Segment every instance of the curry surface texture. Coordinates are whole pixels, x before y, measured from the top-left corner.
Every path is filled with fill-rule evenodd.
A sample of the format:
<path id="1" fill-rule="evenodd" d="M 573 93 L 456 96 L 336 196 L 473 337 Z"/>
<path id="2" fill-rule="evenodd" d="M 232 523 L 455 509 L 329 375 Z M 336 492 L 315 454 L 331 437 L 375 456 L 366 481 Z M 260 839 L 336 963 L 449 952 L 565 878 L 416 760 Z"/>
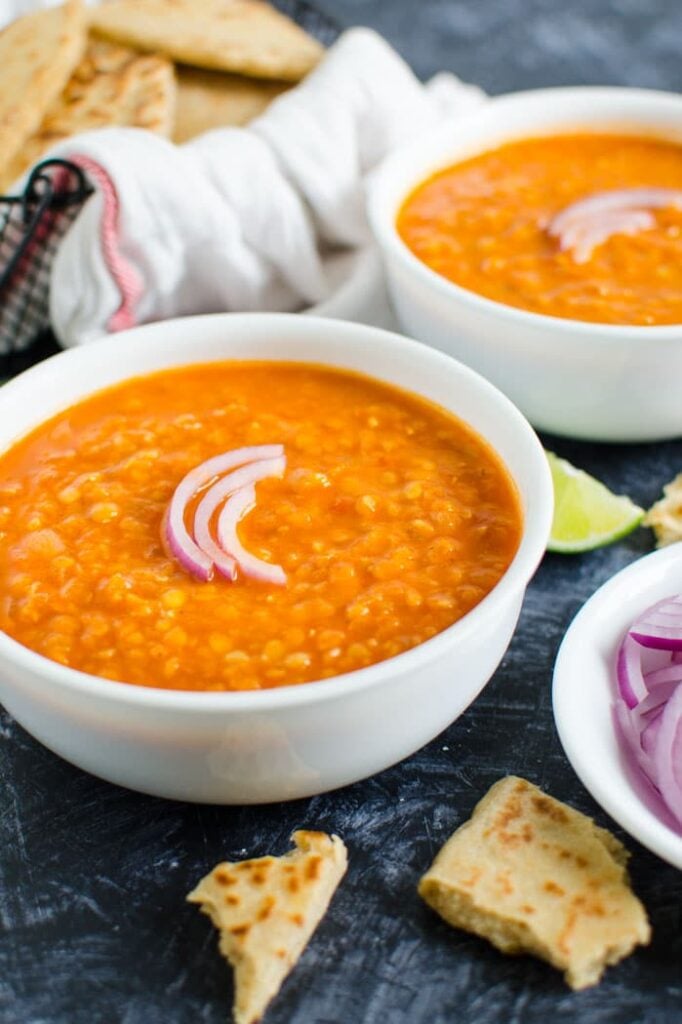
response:
<path id="1" fill-rule="evenodd" d="M 103 390 L 45 423 L 0 457 L 0 628 L 26 646 L 58 662 L 107 678 L 142 685 L 195 690 L 246 690 L 319 680 L 383 660 L 425 641 L 460 618 L 493 588 L 511 562 L 520 540 L 522 516 L 515 486 L 497 455 L 461 421 L 424 400 L 363 376 L 302 364 L 270 363 L 218 363 L 165 371 Z M 286 474 L 257 484 L 258 504 L 240 526 L 240 538 L 250 551 L 285 568 L 287 585 L 274 587 L 252 579 L 197 581 L 163 551 L 160 527 L 169 498 L 185 473 L 211 456 L 242 445 L 283 443 L 287 458 Z"/>
<path id="2" fill-rule="evenodd" d="M 611 135 L 578 134 L 520 140 L 447 168 L 420 184 L 404 202 L 397 219 L 399 235 L 416 256 L 430 268 L 466 289 L 504 304 L 555 317 L 625 325 L 682 324 L 682 210 L 671 208 L 655 210 L 656 226 L 631 236 L 617 234 L 598 246 L 585 264 L 576 263 L 570 251 L 562 252 L 546 229 L 552 217 L 577 200 L 604 191 L 646 187 L 682 188 L 682 146 L 656 139 Z"/>

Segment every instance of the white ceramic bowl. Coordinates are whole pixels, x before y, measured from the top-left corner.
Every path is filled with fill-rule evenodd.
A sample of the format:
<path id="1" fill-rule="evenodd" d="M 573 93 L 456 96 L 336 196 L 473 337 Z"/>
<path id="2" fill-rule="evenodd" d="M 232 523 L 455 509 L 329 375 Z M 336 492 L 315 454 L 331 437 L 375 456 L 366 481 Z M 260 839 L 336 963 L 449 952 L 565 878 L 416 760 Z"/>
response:
<path id="1" fill-rule="evenodd" d="M 682 833 L 653 789 L 628 762 L 614 726 L 612 711 L 615 688 L 615 663 L 618 647 L 627 628 L 642 611 L 664 597 L 682 592 L 682 544 L 674 544 L 637 560 L 609 580 L 587 601 L 567 631 L 558 654 L 554 670 L 553 701 L 555 720 L 560 739 L 569 760 L 583 783 L 593 796 L 616 821 L 645 846 L 682 870 Z"/>
<path id="2" fill-rule="evenodd" d="M 682 434 L 682 409 L 678 383 L 682 369 L 682 326 L 632 327 L 585 323 L 531 313 L 492 301 L 452 283 L 423 264 L 400 239 L 395 227 L 396 213 L 409 192 L 434 171 L 517 138 L 554 134 L 572 130 L 648 134 L 682 143 L 682 95 L 645 90 L 585 87 L 531 91 L 494 99 L 452 124 L 451 129 L 440 128 L 390 156 L 370 182 L 368 208 L 372 228 L 383 254 L 390 292 L 400 325 L 409 335 L 443 350 L 470 365 L 503 390 L 539 429 L 577 438 L 610 441 L 650 441 Z"/>
<path id="3" fill-rule="evenodd" d="M 494 672 L 513 634 L 526 587 L 544 551 L 552 514 L 551 482 L 544 454 L 531 428 L 512 404 L 481 377 L 435 350 L 381 330 L 344 322 L 281 314 L 225 314 L 165 322 L 132 330 L 53 357 L 0 389 L 0 451 L 51 415 L 100 388 L 135 375 L 192 362 L 245 358 L 312 362 L 357 370 L 430 398 L 470 423 L 500 453 L 519 489 L 526 518 L 521 545 L 509 569 L 494 590 L 462 620 L 419 647 L 377 665 L 326 681 L 254 693 L 175 692 L 106 681 L 62 666 L 34 653 L 0 632 L 0 697 L 10 712 L 32 735 L 69 761 L 105 779 L 144 792 L 178 799 L 222 803 L 266 802 L 315 794 L 363 778 L 400 760 L 433 738 L 470 704 Z"/>

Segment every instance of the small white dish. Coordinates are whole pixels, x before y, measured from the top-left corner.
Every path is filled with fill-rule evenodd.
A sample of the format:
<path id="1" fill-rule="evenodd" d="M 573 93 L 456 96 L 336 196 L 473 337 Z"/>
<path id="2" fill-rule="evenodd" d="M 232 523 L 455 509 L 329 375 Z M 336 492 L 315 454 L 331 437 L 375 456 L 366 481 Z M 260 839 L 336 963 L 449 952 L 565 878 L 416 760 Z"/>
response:
<path id="1" fill-rule="evenodd" d="M 682 405 L 677 384 L 682 373 L 682 325 L 631 326 L 575 321 L 526 311 L 488 299 L 451 282 L 422 263 L 403 242 L 396 228 L 396 213 L 413 188 L 437 170 L 518 139 L 576 131 L 644 135 L 682 143 L 682 95 L 629 88 L 578 87 L 528 91 L 494 98 L 450 125 L 440 125 L 393 152 L 370 177 L 367 214 L 383 258 L 389 292 L 400 328 L 408 335 L 444 351 L 478 371 L 510 397 L 536 428 L 565 436 L 598 441 L 654 441 L 682 434 Z"/>
<path id="2" fill-rule="evenodd" d="M 573 621 L 563 640 L 555 664 L 553 683 L 553 702 L 556 727 L 565 752 L 578 776 L 597 802 L 628 832 L 646 847 L 677 868 L 682 869 L 682 832 L 673 820 L 656 792 L 643 776 L 630 766 L 614 724 L 612 710 L 615 692 L 615 663 L 618 646 L 625 631 L 641 611 L 666 596 L 682 592 L 682 545 L 675 544 L 641 558 L 615 575 L 588 600 Z"/>

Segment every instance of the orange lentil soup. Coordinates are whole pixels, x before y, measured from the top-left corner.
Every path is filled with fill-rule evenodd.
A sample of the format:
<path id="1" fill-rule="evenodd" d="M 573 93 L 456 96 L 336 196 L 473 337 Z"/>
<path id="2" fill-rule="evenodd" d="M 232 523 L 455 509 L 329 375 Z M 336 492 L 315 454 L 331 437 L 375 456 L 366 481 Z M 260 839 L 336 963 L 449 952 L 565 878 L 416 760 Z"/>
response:
<path id="1" fill-rule="evenodd" d="M 576 320 L 627 325 L 682 324 L 682 210 L 671 207 L 655 210 L 655 226 L 631 235 L 615 234 L 595 248 L 587 262 L 577 263 L 570 251 L 562 251 L 546 229 L 553 216 L 576 201 L 599 192 L 635 188 L 682 188 L 682 146 L 660 140 L 627 136 L 578 134 L 517 141 L 447 168 L 420 184 L 406 200 L 398 215 L 397 228 L 404 242 L 425 265 L 462 287 L 499 302 L 533 312 Z"/>
<path id="2" fill-rule="evenodd" d="M 460 618 L 493 588 L 511 562 L 520 540 L 522 520 L 516 488 L 496 454 L 462 422 L 428 401 L 359 375 L 303 364 L 234 362 L 187 367 L 138 378 L 98 393 L 48 421 L 0 457 L 0 628 L 23 644 L 60 663 L 112 680 L 183 690 L 250 690 L 319 680 L 381 661 L 422 643 Z M 287 583 L 281 587 L 241 576 L 234 583 L 220 576 L 206 583 L 191 577 L 163 548 L 160 525 L 173 491 L 187 472 L 211 456 L 240 446 L 283 443 L 287 459 L 285 477 L 257 483 L 257 505 L 240 526 L 240 540 L 253 554 L 284 567 Z"/>

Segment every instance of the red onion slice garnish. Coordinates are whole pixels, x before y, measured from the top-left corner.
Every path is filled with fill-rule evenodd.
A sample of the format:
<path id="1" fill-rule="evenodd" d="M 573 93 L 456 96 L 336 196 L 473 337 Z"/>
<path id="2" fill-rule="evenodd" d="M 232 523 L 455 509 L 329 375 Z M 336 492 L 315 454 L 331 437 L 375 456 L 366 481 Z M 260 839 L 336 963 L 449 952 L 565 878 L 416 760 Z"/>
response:
<path id="1" fill-rule="evenodd" d="M 619 210 L 643 208 L 656 209 L 671 208 L 682 209 L 682 190 L 664 188 L 646 187 L 601 192 L 577 201 L 565 208 L 550 221 L 547 230 L 550 235 L 557 237 L 566 229 L 572 220 L 592 218 L 601 214 Z"/>
<path id="2" fill-rule="evenodd" d="M 198 547 L 185 529 L 183 514 L 182 529 L 177 531 L 170 526 L 170 506 L 163 516 L 161 533 L 163 545 L 169 555 L 175 558 L 184 569 L 204 582 L 210 581 L 213 576 L 213 564 L 209 556 Z"/>
<path id="3" fill-rule="evenodd" d="M 560 250 L 573 250 L 573 261 L 578 264 L 586 263 L 591 257 L 595 249 L 613 236 L 619 234 L 630 236 L 654 227 L 656 223 L 654 216 L 646 210 L 632 210 L 603 215 L 593 223 L 575 222 L 560 237 Z"/>
<path id="4" fill-rule="evenodd" d="M 253 507 L 255 503 L 255 490 L 252 483 L 231 496 L 220 511 L 217 527 L 217 534 L 221 545 L 235 557 L 242 572 L 255 579 L 280 586 L 286 583 L 286 575 L 281 566 L 266 562 L 246 550 L 241 543 L 237 534 L 237 526 Z"/>
<path id="5" fill-rule="evenodd" d="M 584 263 L 590 258 L 594 249 L 616 233 L 632 235 L 655 226 L 655 218 L 649 211 L 657 209 L 673 208 L 682 210 L 682 190 L 652 187 L 615 190 L 595 194 L 569 205 L 551 219 L 546 230 L 551 237 L 558 239 L 561 251 L 572 251 L 575 263 Z"/>
<path id="6" fill-rule="evenodd" d="M 197 492 L 217 477 L 240 465 L 259 459 L 275 458 L 283 454 L 283 445 L 248 446 L 215 456 L 190 471 L 177 486 L 163 520 L 162 536 L 169 551 L 187 571 L 204 581 L 212 580 L 214 569 L 214 562 L 189 533 L 185 524 L 185 513 L 188 504 Z"/>
<path id="7" fill-rule="evenodd" d="M 236 563 L 240 559 L 235 559 L 229 549 L 216 543 L 211 532 L 211 522 L 218 509 L 229 497 L 248 485 L 269 477 L 282 477 L 286 467 L 286 458 L 281 455 L 275 458 L 264 459 L 245 465 L 220 479 L 207 490 L 196 508 L 194 520 L 194 534 L 197 544 L 205 551 L 221 574 L 232 580 L 236 579 Z"/>

